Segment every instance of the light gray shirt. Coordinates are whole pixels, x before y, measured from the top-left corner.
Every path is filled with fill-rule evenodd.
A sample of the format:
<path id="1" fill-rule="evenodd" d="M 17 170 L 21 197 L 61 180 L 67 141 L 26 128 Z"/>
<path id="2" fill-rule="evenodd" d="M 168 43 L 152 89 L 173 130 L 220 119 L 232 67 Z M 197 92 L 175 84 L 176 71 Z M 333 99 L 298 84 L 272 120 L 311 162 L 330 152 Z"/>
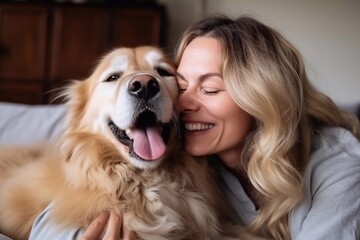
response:
<path id="1" fill-rule="evenodd" d="M 297 240 L 360 240 L 360 142 L 348 131 L 341 128 L 325 128 L 316 140 L 312 154 L 304 176 L 304 195 L 303 199 L 295 208 L 291 213 L 289 217 L 289 225 L 292 239 Z M 257 216 L 257 211 L 254 204 L 248 197 L 237 179 L 229 172 L 225 168 L 221 168 L 221 175 L 224 181 L 223 189 L 230 203 L 234 210 L 234 220 L 241 224 L 247 225 Z"/>

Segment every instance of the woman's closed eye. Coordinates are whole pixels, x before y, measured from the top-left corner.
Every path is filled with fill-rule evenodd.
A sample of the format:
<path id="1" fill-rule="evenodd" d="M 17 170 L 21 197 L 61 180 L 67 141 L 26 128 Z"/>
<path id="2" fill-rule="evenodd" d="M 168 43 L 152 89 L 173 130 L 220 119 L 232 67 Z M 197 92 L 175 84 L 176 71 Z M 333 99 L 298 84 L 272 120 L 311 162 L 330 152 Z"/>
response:
<path id="1" fill-rule="evenodd" d="M 187 89 L 187 85 L 183 84 L 179 84 L 178 82 L 178 93 L 180 94 L 184 93 Z"/>
<path id="2" fill-rule="evenodd" d="M 186 90 L 186 88 L 180 88 L 179 86 L 178 91 L 178 93 L 181 94 L 185 92 Z"/>
<path id="3" fill-rule="evenodd" d="M 217 88 L 203 88 L 202 91 L 204 94 L 210 95 L 214 95 L 220 92 L 221 90 Z"/>

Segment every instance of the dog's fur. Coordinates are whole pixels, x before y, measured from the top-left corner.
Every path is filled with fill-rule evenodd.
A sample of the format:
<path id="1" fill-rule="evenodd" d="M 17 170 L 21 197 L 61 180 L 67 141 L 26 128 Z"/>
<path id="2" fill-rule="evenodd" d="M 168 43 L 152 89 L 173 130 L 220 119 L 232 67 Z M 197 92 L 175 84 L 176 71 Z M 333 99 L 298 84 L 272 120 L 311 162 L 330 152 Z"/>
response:
<path id="1" fill-rule="evenodd" d="M 54 144 L 21 150 L 17 148 L 2 150 L 0 162 L 0 232 L 16 239 L 27 239 L 34 220 L 47 205 L 52 202 L 51 216 L 54 225 L 61 227 L 87 227 L 92 220 L 104 210 L 115 210 L 124 216 L 126 226 L 136 232 L 137 237 L 141 239 L 224 239 L 219 212 L 221 208 L 218 200 L 219 196 L 212 176 L 205 161 L 195 160 L 182 151 L 173 104 L 177 97 L 177 88 L 174 65 L 159 49 L 146 46 L 132 49 L 126 48 L 116 49 L 105 56 L 90 77 L 83 81 L 74 81 L 67 91 L 69 113 L 65 125 L 63 136 Z M 137 144 L 126 138 L 120 129 L 125 130 L 128 136 L 135 135 L 134 128 L 148 129 L 148 138 L 159 141 L 159 131 L 167 131 L 170 125 L 171 132 L 169 138 L 165 152 L 162 144 L 150 144 L 150 146 L 134 146 L 148 144 L 146 140 Z"/>

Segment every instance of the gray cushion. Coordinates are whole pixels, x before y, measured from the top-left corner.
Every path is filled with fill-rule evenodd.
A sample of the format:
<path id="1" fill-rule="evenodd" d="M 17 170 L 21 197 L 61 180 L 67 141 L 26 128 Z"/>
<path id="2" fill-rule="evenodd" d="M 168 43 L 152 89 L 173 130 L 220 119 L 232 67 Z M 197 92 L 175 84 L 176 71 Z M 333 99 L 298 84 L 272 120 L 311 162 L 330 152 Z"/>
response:
<path id="1" fill-rule="evenodd" d="M 59 132 L 63 125 L 64 117 L 66 109 L 64 105 L 31 105 L 19 104 L 0 102 L 0 145 L 19 144 L 31 144 L 50 140 L 57 137 Z"/>

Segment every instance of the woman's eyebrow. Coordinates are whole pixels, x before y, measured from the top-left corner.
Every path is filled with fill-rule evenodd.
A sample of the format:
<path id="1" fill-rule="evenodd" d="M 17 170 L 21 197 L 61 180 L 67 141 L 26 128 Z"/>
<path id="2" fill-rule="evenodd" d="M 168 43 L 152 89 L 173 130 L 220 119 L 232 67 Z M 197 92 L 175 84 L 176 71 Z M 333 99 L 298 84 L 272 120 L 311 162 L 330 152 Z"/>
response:
<path id="1" fill-rule="evenodd" d="M 215 73 L 208 73 L 204 74 L 199 77 L 199 81 L 203 81 L 208 78 L 211 77 L 215 76 L 221 78 L 222 80 L 222 75 L 219 73 L 213 72 Z M 187 81 L 183 75 L 178 72 L 175 73 L 176 77 L 177 77 L 185 81 Z"/>
<path id="2" fill-rule="evenodd" d="M 213 76 L 218 77 L 222 79 L 222 75 L 219 73 L 216 72 L 212 73 L 208 73 L 201 75 L 199 79 L 201 80 L 199 81 L 203 81 L 208 78 L 213 77 Z"/>

